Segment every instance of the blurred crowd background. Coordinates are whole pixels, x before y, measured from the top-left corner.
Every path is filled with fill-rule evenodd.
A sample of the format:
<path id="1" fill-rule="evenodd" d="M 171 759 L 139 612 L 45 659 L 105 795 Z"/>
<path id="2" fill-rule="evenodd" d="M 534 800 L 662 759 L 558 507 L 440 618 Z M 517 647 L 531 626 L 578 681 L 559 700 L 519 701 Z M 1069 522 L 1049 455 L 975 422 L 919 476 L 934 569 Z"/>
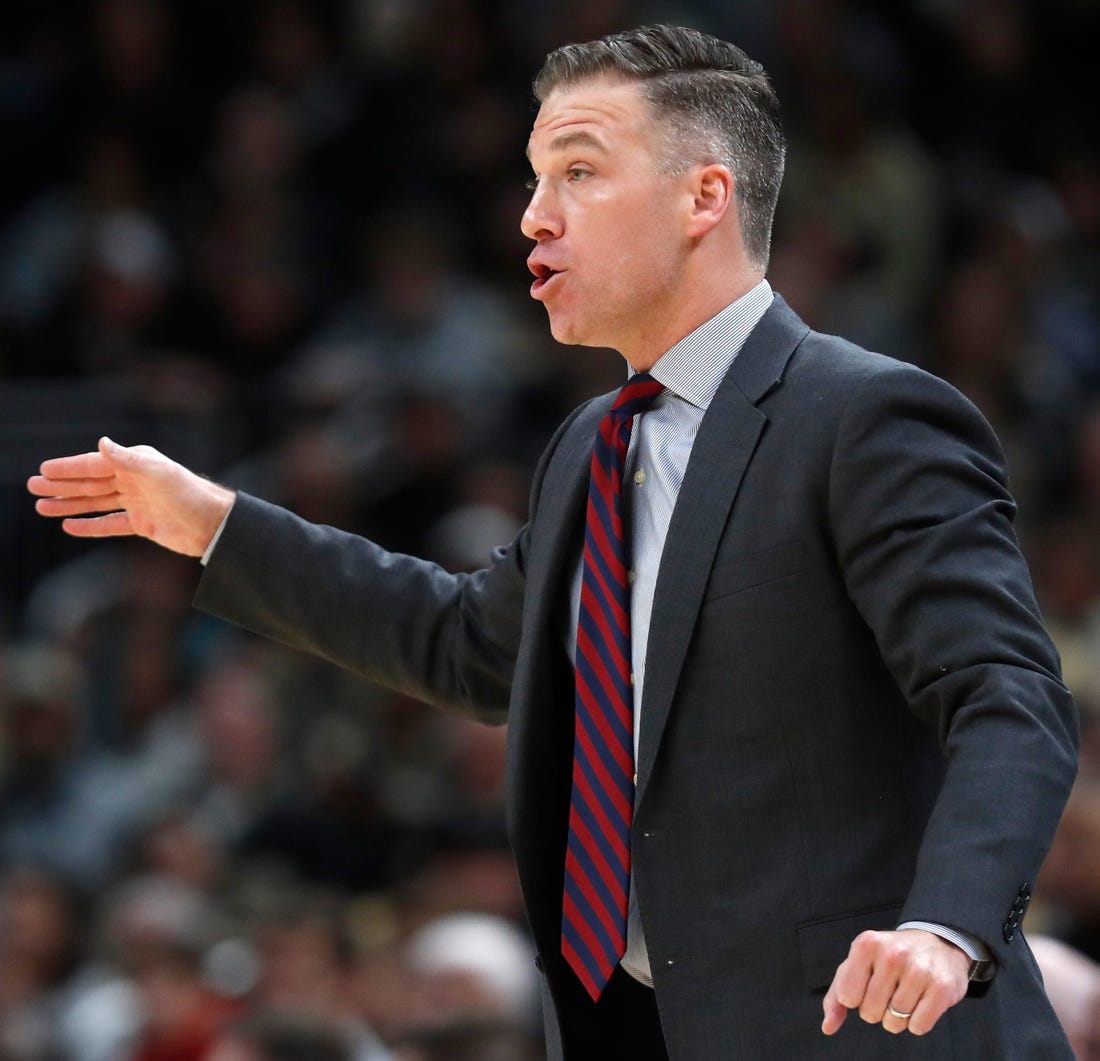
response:
<path id="1" fill-rule="evenodd" d="M 549 48 L 647 21 L 683 21 L 734 39 L 770 70 L 784 102 L 791 149 L 769 276 L 810 324 L 917 363 L 952 380 L 986 412 L 1004 442 L 1039 597 L 1085 719 L 1082 773 L 1029 916 L 1082 1058 L 1100 1046 L 1100 652 L 1100 177 L 1091 58 L 1100 12 L 1091 0 L 791 0 L 758 1 L 489 0 L 4 0 L 0 23 L 0 539 L 0 897 L 0 1061 L 501 1061 L 541 1057 L 536 979 L 502 822 L 503 732 L 439 713 L 190 611 L 198 566 L 142 543 L 75 543 L 35 516 L 23 484 L 44 457 L 90 449 L 99 435 L 149 444 L 218 479 L 456 570 L 477 567 L 523 523 L 532 465 L 559 419 L 582 398 L 619 385 L 623 364 L 609 352 L 560 347 L 549 338 L 542 308 L 530 301 L 521 232 L 532 77 Z"/>

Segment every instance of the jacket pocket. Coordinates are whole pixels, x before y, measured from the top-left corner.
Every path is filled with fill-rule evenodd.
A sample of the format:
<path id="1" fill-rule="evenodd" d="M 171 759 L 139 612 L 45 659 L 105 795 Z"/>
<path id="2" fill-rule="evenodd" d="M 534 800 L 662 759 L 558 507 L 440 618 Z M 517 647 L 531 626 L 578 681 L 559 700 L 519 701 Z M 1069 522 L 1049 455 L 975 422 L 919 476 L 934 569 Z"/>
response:
<path id="1" fill-rule="evenodd" d="M 859 934 L 866 930 L 889 931 L 896 927 L 902 907 L 900 902 L 803 922 L 797 928 L 805 987 L 812 990 L 824 990 L 829 986 L 839 965 L 847 956 L 852 943 Z"/>
<path id="2" fill-rule="evenodd" d="M 763 550 L 728 558 L 719 557 L 711 573 L 706 597 L 708 601 L 731 595 L 754 586 L 760 585 L 797 572 L 805 566 L 804 542 L 796 541 L 772 546 Z"/>

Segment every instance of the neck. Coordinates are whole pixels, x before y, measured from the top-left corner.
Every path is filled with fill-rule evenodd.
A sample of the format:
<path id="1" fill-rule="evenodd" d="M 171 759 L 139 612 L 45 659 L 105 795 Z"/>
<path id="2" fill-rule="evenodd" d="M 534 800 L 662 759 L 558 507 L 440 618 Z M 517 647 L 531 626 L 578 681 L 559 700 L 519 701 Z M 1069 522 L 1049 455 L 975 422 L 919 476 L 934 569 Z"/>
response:
<path id="1" fill-rule="evenodd" d="M 752 267 L 742 270 L 719 285 L 713 282 L 693 288 L 688 284 L 686 297 L 680 304 L 675 319 L 658 333 L 639 336 L 635 342 L 619 351 L 630 366 L 637 372 L 648 372 L 662 355 L 683 338 L 754 288 L 765 277 L 764 269 Z"/>

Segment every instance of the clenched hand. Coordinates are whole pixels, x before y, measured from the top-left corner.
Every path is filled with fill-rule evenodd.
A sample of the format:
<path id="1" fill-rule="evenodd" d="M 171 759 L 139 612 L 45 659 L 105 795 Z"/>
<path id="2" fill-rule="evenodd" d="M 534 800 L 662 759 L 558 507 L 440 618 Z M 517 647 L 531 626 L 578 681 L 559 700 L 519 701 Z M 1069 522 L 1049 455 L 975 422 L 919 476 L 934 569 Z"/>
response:
<path id="1" fill-rule="evenodd" d="M 823 1033 L 830 1035 L 840 1029 L 850 1009 L 858 1009 L 861 1018 L 868 1023 L 881 1023 L 884 1030 L 896 1034 L 906 1030 L 918 1036 L 930 1031 L 945 1011 L 963 998 L 967 991 L 970 960 L 960 948 L 933 933 L 913 928 L 894 931 L 861 933 L 852 944 L 848 957 L 839 966 L 824 1000 Z"/>

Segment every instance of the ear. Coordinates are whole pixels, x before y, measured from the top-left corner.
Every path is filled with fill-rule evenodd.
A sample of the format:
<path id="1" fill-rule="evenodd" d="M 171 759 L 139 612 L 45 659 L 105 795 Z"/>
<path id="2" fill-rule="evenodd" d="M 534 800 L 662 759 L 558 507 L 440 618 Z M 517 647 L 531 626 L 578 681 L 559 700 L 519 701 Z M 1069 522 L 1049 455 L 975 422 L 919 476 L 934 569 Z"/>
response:
<path id="1" fill-rule="evenodd" d="M 733 208 L 735 214 L 734 196 L 735 182 L 729 168 L 716 162 L 702 167 L 694 172 L 690 213 L 688 221 L 688 234 L 692 237 L 703 236 L 721 222 L 729 209 Z"/>

